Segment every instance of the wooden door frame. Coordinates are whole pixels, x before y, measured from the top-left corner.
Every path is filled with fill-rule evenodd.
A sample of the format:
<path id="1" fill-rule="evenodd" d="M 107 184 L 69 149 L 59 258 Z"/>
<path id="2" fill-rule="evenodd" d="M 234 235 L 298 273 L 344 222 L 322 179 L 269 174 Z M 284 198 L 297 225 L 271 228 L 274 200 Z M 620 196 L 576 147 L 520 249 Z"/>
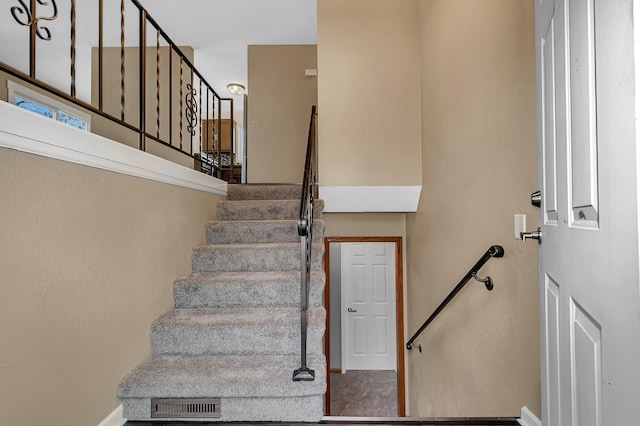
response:
<path id="1" fill-rule="evenodd" d="M 325 415 L 331 415 L 330 406 L 330 247 L 330 243 L 357 242 L 372 243 L 376 242 L 395 243 L 395 263 L 396 329 L 397 363 L 397 395 L 398 417 L 406 417 L 406 411 L 405 398 L 404 325 L 403 270 L 403 237 L 324 237 L 325 248 L 324 261 L 326 280 L 324 296 L 324 302 L 327 313 L 326 320 L 325 340 L 324 344 L 327 364 L 327 389 L 325 397 Z"/>

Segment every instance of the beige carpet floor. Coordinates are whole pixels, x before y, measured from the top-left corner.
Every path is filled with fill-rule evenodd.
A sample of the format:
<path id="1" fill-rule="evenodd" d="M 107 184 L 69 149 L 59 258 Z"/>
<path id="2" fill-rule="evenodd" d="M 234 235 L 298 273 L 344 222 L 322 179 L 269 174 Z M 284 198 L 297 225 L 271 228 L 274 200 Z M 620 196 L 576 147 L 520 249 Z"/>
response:
<path id="1" fill-rule="evenodd" d="M 330 373 L 330 398 L 331 416 L 382 417 L 394 417 L 398 415 L 397 400 L 397 373 L 393 371 L 351 370 L 344 374 L 336 373 Z"/>

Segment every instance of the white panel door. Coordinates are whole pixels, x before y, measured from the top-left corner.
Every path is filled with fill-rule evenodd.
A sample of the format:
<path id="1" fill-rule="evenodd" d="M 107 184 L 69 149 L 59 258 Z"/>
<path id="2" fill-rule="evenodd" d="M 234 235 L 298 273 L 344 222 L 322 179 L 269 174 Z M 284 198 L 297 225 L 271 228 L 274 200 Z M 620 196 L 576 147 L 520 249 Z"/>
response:
<path id="1" fill-rule="evenodd" d="M 540 249 L 541 368 L 543 425 L 548 426 L 614 426 L 639 423 L 638 410 L 640 403 L 640 297 L 639 293 L 637 161 L 633 16 L 634 0 L 536 0 L 537 97 L 538 103 L 538 166 L 539 184 L 543 194 L 539 218 L 542 234 Z"/>
<path id="2" fill-rule="evenodd" d="M 395 243 L 374 243 L 342 243 L 342 257 L 341 261 L 342 277 L 342 349 L 343 353 L 342 370 L 396 370 L 396 312 L 395 289 Z"/>

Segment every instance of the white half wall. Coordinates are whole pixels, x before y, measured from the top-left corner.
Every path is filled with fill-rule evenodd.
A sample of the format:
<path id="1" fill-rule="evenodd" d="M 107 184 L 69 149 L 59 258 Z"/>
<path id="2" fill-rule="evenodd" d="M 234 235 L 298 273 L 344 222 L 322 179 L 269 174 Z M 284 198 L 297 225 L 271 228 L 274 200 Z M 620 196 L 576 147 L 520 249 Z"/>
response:
<path id="1" fill-rule="evenodd" d="M 320 185 L 319 190 L 319 197 L 324 200 L 325 204 L 324 212 L 335 213 L 392 212 L 398 213 L 407 212 L 416 212 L 421 192 L 422 186 L 324 186 Z"/>
<path id="2" fill-rule="evenodd" d="M 220 195 L 227 195 L 227 183 L 189 168 L 92 133 L 83 131 L 0 100 L 0 115 L 2 122 L 0 129 L 0 146 L 29 153 L 160 182 Z"/>

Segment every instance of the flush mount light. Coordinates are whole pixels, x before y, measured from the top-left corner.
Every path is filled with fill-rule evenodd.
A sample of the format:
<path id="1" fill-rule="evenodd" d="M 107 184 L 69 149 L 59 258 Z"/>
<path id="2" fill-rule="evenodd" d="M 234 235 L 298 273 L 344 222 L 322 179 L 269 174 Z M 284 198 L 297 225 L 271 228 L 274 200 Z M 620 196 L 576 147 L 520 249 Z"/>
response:
<path id="1" fill-rule="evenodd" d="M 244 93 L 245 89 L 243 85 L 235 83 L 232 83 L 227 85 L 228 90 L 233 94 L 236 95 L 240 95 Z"/>

